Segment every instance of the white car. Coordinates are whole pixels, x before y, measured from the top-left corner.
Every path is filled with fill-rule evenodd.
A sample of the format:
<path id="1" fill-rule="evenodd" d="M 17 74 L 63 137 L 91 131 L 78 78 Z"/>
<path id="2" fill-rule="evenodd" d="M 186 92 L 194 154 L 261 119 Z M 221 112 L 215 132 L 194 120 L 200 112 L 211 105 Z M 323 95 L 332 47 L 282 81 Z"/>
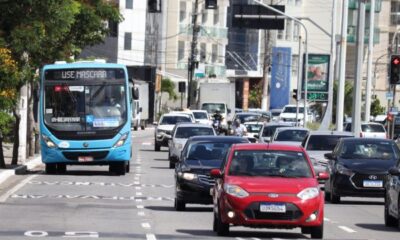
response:
<path id="1" fill-rule="evenodd" d="M 310 131 L 306 128 L 300 127 L 280 127 L 282 128 L 277 128 L 271 140 L 272 143 L 280 143 L 288 145 L 300 146 L 303 141 L 306 137 L 309 132 Z"/>
<path id="2" fill-rule="evenodd" d="M 243 124 L 246 126 L 247 131 L 247 135 L 245 136 L 249 141 L 253 143 L 257 142 L 256 134 L 257 135 L 258 135 L 260 131 L 263 126 L 264 122 L 247 122 Z"/>
<path id="3" fill-rule="evenodd" d="M 156 122 L 153 124 L 156 125 L 155 132 L 155 141 L 154 143 L 155 151 L 160 151 L 161 146 L 169 147 L 168 146 L 168 142 L 171 137 L 171 133 L 176 123 L 181 122 L 186 122 L 190 123 L 192 122 L 191 118 L 187 115 L 182 114 L 178 113 L 169 113 L 167 114 L 163 114 L 160 119 L 158 123 Z"/>
<path id="4" fill-rule="evenodd" d="M 367 123 L 361 123 L 361 129 L 360 136 L 358 137 L 367 138 L 380 138 L 384 139 L 388 138 L 386 130 L 383 125 L 379 123 L 369 122 Z M 345 131 L 350 132 L 352 131 L 352 123 L 350 122 L 351 123 L 347 123 L 344 128 Z"/>
<path id="5" fill-rule="evenodd" d="M 169 147 L 169 152 L 168 156 L 169 164 L 169 168 L 175 168 L 175 163 L 174 159 L 179 159 L 182 151 L 188 139 L 193 136 L 203 136 L 207 135 L 215 136 L 216 132 L 212 126 L 204 124 L 190 123 L 182 123 L 176 125 L 171 134 L 171 138 L 168 143 Z"/>
<path id="6" fill-rule="evenodd" d="M 202 124 L 206 124 L 211 125 L 212 123 L 208 115 L 207 111 L 203 110 L 192 110 L 192 112 L 194 116 L 196 122 Z"/>
<path id="7" fill-rule="evenodd" d="M 189 116 L 192 122 L 195 123 L 195 117 L 193 113 L 191 112 L 193 111 L 187 110 L 183 111 L 172 111 L 169 113 L 176 114 L 183 114 Z"/>
<path id="8" fill-rule="evenodd" d="M 300 105 L 299 108 L 299 112 L 296 120 L 296 105 L 286 105 L 281 112 L 279 117 L 279 121 L 283 122 L 287 122 L 295 124 L 300 123 L 300 125 L 302 125 L 304 118 L 304 105 Z M 310 111 L 308 111 L 308 116 L 307 114 L 308 121 L 312 122 L 313 121 L 313 117 Z M 306 108 L 309 109 L 309 108 L 310 107 Z"/>

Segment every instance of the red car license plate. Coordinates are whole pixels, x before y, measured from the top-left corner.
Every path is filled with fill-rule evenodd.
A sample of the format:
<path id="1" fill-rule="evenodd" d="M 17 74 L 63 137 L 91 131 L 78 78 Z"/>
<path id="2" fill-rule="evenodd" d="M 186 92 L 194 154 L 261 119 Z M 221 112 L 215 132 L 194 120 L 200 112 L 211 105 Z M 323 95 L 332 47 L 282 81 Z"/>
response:
<path id="1" fill-rule="evenodd" d="M 79 156 L 78 159 L 79 162 L 89 162 L 93 161 L 93 157 L 91 156 Z"/>
<path id="2" fill-rule="evenodd" d="M 286 205 L 283 203 L 261 203 L 260 206 L 260 212 L 264 212 L 281 213 L 285 213 L 286 211 Z"/>

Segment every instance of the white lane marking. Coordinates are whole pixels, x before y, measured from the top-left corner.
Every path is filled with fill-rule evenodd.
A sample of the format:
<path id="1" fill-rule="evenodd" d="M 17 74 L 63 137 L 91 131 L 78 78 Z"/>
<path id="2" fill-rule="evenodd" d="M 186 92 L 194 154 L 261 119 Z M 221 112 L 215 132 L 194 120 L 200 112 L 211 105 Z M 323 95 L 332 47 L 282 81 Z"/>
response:
<path id="1" fill-rule="evenodd" d="M 6 170 L 0 174 L 0 183 L 5 181 L 10 177 L 14 175 L 15 175 L 15 171 L 13 170 Z"/>
<path id="2" fill-rule="evenodd" d="M 142 196 L 143 194 L 140 192 L 136 192 L 137 197 L 138 196 Z"/>
<path id="3" fill-rule="evenodd" d="M 146 234 L 146 240 L 156 240 L 156 236 L 153 234 Z"/>
<path id="4" fill-rule="evenodd" d="M 0 202 L 4 202 L 12 195 L 20 189 L 25 185 L 31 181 L 31 180 L 37 176 L 38 175 L 32 175 L 25 179 L 8 191 L 0 197 Z"/>
<path id="5" fill-rule="evenodd" d="M 134 184 L 139 185 L 141 183 L 138 181 L 134 181 Z"/>
<path id="6" fill-rule="evenodd" d="M 149 146 L 153 144 L 150 142 L 143 142 L 142 145 L 145 146 Z"/>
<path id="7" fill-rule="evenodd" d="M 141 190 L 141 187 L 138 186 L 134 188 L 137 190 Z"/>
<path id="8" fill-rule="evenodd" d="M 146 229 L 150 229 L 151 227 L 149 223 L 142 223 L 141 226 Z"/>
<path id="9" fill-rule="evenodd" d="M 142 205 L 138 205 L 137 208 L 140 209 L 144 209 L 144 206 Z"/>
<path id="10" fill-rule="evenodd" d="M 355 233 L 356 231 L 348 227 L 344 226 L 338 226 L 339 228 L 349 233 Z"/>
<path id="11" fill-rule="evenodd" d="M 143 202 L 143 200 L 141 199 L 135 199 L 136 202 Z"/>
<path id="12" fill-rule="evenodd" d="M 136 214 L 139 216 L 145 216 L 145 212 L 144 211 L 140 211 Z"/>
<path id="13" fill-rule="evenodd" d="M 256 240 L 262 240 L 260 238 L 256 238 L 254 237 L 251 239 Z"/>
<path id="14" fill-rule="evenodd" d="M 331 220 L 329 218 L 325 218 L 324 216 L 324 221 L 330 222 Z"/>

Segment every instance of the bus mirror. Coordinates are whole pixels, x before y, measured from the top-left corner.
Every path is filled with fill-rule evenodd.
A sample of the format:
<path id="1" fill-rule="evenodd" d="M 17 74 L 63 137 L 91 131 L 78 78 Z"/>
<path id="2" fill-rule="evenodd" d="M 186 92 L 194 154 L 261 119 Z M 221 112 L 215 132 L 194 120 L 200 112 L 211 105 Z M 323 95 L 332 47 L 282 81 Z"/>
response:
<path id="1" fill-rule="evenodd" d="M 138 100 L 139 98 L 139 92 L 138 88 L 133 87 L 132 90 L 132 97 L 134 100 Z"/>

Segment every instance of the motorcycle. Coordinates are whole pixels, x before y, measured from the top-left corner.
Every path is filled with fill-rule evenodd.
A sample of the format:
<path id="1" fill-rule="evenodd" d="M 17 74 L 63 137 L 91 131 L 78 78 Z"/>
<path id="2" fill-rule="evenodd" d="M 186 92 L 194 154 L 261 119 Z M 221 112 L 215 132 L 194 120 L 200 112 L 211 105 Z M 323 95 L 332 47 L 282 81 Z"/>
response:
<path id="1" fill-rule="evenodd" d="M 220 120 L 214 119 L 213 118 L 213 122 L 212 125 L 214 129 L 218 136 L 219 135 L 220 135 L 222 131 L 221 122 Z"/>

